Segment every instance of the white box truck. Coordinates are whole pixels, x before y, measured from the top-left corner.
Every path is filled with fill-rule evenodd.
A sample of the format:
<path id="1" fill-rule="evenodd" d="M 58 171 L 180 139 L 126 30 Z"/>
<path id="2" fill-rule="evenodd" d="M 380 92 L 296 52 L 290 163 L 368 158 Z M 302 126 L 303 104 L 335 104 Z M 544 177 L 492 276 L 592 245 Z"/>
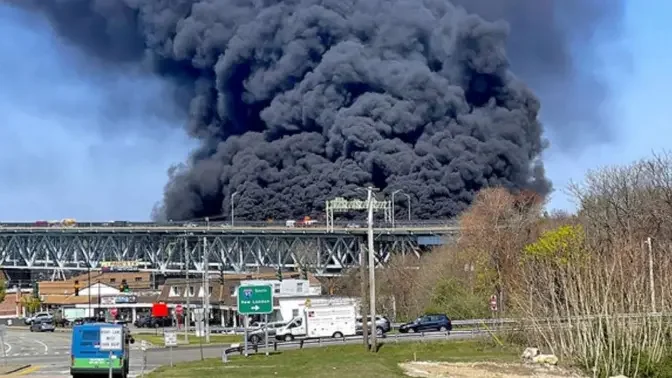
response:
<path id="1" fill-rule="evenodd" d="M 284 326 L 276 331 L 276 339 L 281 340 L 290 341 L 296 338 L 326 338 L 331 337 L 338 338 L 346 336 L 354 336 L 357 334 L 356 325 L 356 318 L 357 314 L 355 305 L 321 305 L 317 306 L 306 307 L 303 311 L 301 315 L 293 319 Z"/>

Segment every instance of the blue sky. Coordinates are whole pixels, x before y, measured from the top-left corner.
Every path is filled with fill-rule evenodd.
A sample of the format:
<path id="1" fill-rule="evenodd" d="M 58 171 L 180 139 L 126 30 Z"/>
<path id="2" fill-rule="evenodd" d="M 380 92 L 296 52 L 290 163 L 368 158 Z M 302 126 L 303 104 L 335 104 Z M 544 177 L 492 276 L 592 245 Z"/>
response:
<path id="1" fill-rule="evenodd" d="M 0 6 L 0 82 L 0 219 L 7 221 L 28 221 L 73 218 L 80 220 L 146 220 L 155 202 L 160 199 L 169 166 L 184 159 L 195 142 L 188 140 L 161 101 L 167 89 L 162 82 L 130 74 L 120 76 L 98 71 L 83 71 L 78 63 L 84 58 L 75 51 L 59 45 L 47 28 L 17 12 Z M 603 73 L 608 77 L 613 95 L 611 102 L 603 107 L 614 119 L 615 138 L 605 145 L 593 145 L 579 154 L 566 155 L 552 146 L 545 156 L 547 172 L 556 187 L 548 207 L 572 210 L 574 204 L 563 191 L 570 180 L 581 180 L 586 171 L 607 164 L 624 164 L 667 147 L 672 139 L 672 108 L 668 95 L 672 79 L 667 73 L 672 64 L 672 51 L 663 47 L 665 30 L 669 30 L 667 15 L 672 12 L 672 2 L 661 0 L 629 2 L 625 37 L 617 46 L 604 46 L 601 57 L 616 68 Z M 621 53 L 624 49 L 632 53 L 628 61 Z"/>

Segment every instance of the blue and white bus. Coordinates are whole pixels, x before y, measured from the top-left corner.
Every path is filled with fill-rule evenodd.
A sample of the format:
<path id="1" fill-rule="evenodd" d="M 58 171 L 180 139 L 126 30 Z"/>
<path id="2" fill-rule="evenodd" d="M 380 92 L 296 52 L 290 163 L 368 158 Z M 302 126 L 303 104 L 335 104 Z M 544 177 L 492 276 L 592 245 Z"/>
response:
<path id="1" fill-rule="evenodd" d="M 100 376 L 104 377 L 108 377 L 110 366 L 111 363 L 114 377 L 127 377 L 129 372 L 130 348 L 130 344 L 134 344 L 134 339 L 131 337 L 130 332 L 125 326 L 117 324 L 101 323 L 89 323 L 74 326 L 72 334 L 71 355 L 71 364 L 70 371 L 73 378 L 96 377 Z M 112 357 L 110 360 L 110 351 L 100 351 L 100 334 L 101 328 L 117 328 L 121 329 L 123 344 L 122 350 L 112 352 Z"/>

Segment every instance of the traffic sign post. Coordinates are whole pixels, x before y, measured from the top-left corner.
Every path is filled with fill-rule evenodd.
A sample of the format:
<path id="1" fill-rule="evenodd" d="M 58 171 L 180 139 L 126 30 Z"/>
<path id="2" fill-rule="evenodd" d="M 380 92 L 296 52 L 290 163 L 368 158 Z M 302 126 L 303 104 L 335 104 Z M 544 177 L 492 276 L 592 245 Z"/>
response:
<path id="1" fill-rule="evenodd" d="M 498 305 L 498 298 L 496 294 L 492 294 L 494 295 L 491 295 L 489 302 L 493 320 L 495 320 L 497 317 Z"/>
<path id="2" fill-rule="evenodd" d="M 109 378 L 113 378 L 113 359 L 117 356 L 114 356 L 113 352 L 123 350 L 123 332 L 122 327 L 102 327 L 100 330 L 99 350 L 104 351 L 109 351 Z"/>
<path id="3" fill-rule="evenodd" d="M 273 289 L 271 285 L 249 285 L 247 286 L 239 286 L 237 294 L 237 306 L 239 314 L 245 316 L 244 345 L 245 356 L 248 356 L 248 337 L 249 315 L 267 315 L 273 313 Z"/>
<path id="4" fill-rule="evenodd" d="M 177 319 L 178 329 L 179 329 L 180 324 L 180 320 L 183 318 L 184 310 L 182 306 L 183 305 L 178 304 L 175 308 L 175 314 Z M 186 325 L 186 320 L 182 320 L 185 322 L 185 327 Z"/>
<path id="5" fill-rule="evenodd" d="M 493 294 L 490 298 L 490 308 L 492 312 L 496 312 L 498 309 L 498 305 L 497 296 Z"/>
<path id="6" fill-rule="evenodd" d="M 169 330 L 164 330 L 164 346 L 169 347 L 170 359 L 170 366 L 173 367 L 173 347 L 177 346 L 178 345 L 177 340 L 177 334 L 175 330 L 171 329 Z"/>

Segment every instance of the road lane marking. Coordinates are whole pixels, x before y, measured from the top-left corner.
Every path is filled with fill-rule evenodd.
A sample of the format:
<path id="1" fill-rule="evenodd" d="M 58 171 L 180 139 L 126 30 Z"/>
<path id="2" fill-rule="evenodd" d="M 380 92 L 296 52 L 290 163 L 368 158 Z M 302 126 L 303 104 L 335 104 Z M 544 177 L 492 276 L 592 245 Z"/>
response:
<path id="1" fill-rule="evenodd" d="M 43 342 L 39 340 L 36 339 L 32 340 L 40 344 L 44 347 L 44 353 L 47 354 L 48 354 L 49 349 L 47 345 Z"/>
<path id="2" fill-rule="evenodd" d="M 5 355 L 9 355 L 10 350 L 11 352 L 12 347 L 9 343 L 5 342 L 4 345 L 6 346 L 5 351 Z"/>
<path id="3" fill-rule="evenodd" d="M 9 374 L 2 377 L 17 377 L 26 375 L 37 371 L 42 367 L 35 365 L 34 365 L 15 373 Z"/>

